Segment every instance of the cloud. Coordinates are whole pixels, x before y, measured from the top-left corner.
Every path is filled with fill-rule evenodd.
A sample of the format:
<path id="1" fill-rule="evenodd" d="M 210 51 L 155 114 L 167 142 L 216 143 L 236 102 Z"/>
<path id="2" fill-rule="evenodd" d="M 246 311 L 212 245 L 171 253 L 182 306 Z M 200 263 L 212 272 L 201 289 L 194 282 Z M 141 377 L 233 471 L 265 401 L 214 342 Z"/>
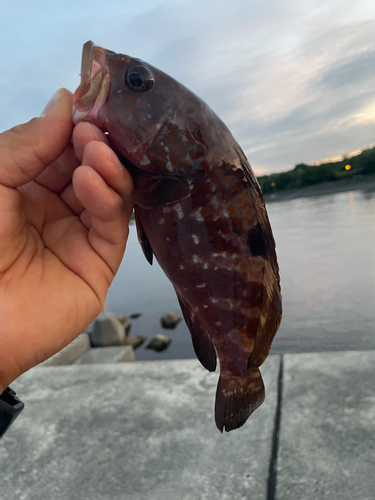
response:
<path id="1" fill-rule="evenodd" d="M 343 86 L 348 85 L 364 84 L 368 80 L 375 80 L 375 51 L 369 51 L 361 54 L 357 54 L 348 58 L 344 61 L 340 60 L 322 76 L 320 83 L 321 85 L 336 89 Z"/>
<path id="2" fill-rule="evenodd" d="M 192 0 L 131 2 L 116 0 L 105 5 L 99 0 L 76 2 L 69 0 L 52 2 L 37 0 L 21 7 L 12 4 L 3 8 L 0 36 L 2 74 L 0 78 L 0 130 L 38 115 L 49 98 L 58 87 L 65 86 L 73 90 L 78 84 L 82 44 L 89 39 L 107 48 L 142 58 L 176 78 L 203 98 L 228 125 L 258 172 L 268 172 L 291 168 L 297 163 L 315 161 L 365 147 L 374 142 L 375 38 L 375 6 L 364 0 L 358 0 L 355 4 L 349 0 L 308 0 L 302 3 L 296 0 L 233 1 L 225 2 Z"/>

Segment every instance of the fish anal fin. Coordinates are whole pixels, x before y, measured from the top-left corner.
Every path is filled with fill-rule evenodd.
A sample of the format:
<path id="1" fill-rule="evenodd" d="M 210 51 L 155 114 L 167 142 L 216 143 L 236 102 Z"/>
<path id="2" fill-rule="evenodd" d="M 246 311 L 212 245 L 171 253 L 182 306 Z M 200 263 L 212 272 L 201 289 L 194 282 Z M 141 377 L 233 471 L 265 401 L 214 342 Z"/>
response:
<path id="1" fill-rule="evenodd" d="M 217 388 L 215 406 L 215 419 L 216 425 L 220 432 L 224 430 L 228 432 L 242 426 L 253 412 L 263 403 L 265 396 L 264 386 L 261 374 L 258 367 L 248 371 L 245 377 L 231 375 L 227 376 L 220 375 Z"/>
<path id="2" fill-rule="evenodd" d="M 177 295 L 181 309 L 186 323 L 190 332 L 192 339 L 194 350 L 198 359 L 205 369 L 212 372 L 216 371 L 217 360 L 215 348 L 213 343 L 205 327 L 201 323 L 199 319 L 191 310 L 188 304 L 180 298 L 178 294 Z"/>
<path id="3" fill-rule="evenodd" d="M 135 216 L 138 240 L 142 248 L 144 254 L 146 258 L 150 265 L 152 265 L 153 261 L 153 251 L 150 243 L 144 230 L 139 217 L 137 213 L 137 209 L 135 208 L 134 212 Z"/>

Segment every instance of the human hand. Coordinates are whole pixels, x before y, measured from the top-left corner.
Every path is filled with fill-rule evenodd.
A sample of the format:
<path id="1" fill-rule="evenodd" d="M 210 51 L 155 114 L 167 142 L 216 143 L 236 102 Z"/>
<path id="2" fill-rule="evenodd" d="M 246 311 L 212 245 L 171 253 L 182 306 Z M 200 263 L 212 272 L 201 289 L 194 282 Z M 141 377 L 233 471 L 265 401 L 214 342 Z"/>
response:
<path id="1" fill-rule="evenodd" d="M 0 394 L 19 375 L 53 355 L 80 334 L 102 309 L 108 289 L 120 264 L 125 248 L 132 209 L 131 193 L 133 186 L 129 173 L 123 168 L 115 154 L 107 145 L 107 138 L 99 129 L 87 123 L 80 123 L 74 128 L 72 121 L 72 94 L 63 88 L 50 101 L 41 117 L 0 134 Z"/>

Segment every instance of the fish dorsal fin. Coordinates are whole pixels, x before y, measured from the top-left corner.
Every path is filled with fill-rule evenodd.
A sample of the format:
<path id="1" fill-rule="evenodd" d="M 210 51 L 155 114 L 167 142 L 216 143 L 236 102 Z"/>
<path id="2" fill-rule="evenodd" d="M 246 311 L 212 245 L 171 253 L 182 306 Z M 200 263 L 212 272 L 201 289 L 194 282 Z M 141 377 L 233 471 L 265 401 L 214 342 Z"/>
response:
<path id="1" fill-rule="evenodd" d="M 137 212 L 137 208 L 135 207 L 134 211 L 137 231 L 138 240 L 142 248 L 142 249 L 147 261 L 152 265 L 153 261 L 153 251 L 150 243 L 144 230 Z"/>
<path id="2" fill-rule="evenodd" d="M 139 190 L 135 189 L 132 194 L 134 203 L 143 208 L 154 208 L 166 206 L 180 201 L 186 198 L 190 195 L 190 188 L 187 180 L 183 178 L 166 178 L 162 179 L 155 179 L 151 182 L 149 184 L 146 189 Z"/>
<path id="3" fill-rule="evenodd" d="M 263 194 L 260 187 L 256 177 L 252 169 L 249 162 L 240 146 L 238 144 L 235 146 L 235 150 L 239 158 L 240 164 L 241 164 L 245 179 L 247 180 L 251 187 L 253 189 L 256 191 L 260 199 L 262 205 L 264 208 L 265 204 Z"/>
<path id="4" fill-rule="evenodd" d="M 196 314 L 192 311 L 190 306 L 184 301 L 181 298 L 177 292 L 177 295 L 184 318 L 190 332 L 192 339 L 194 350 L 200 363 L 209 371 L 214 372 L 217 364 L 215 347 L 205 327 L 201 323 Z"/>

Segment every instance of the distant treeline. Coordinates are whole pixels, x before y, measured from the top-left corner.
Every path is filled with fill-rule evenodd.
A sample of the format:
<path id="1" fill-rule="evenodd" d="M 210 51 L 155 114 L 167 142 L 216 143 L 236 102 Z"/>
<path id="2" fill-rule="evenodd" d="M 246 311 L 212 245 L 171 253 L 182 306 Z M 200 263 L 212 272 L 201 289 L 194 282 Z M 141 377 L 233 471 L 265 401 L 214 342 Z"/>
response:
<path id="1" fill-rule="evenodd" d="M 348 179 L 356 175 L 366 175 L 375 174 L 375 146 L 374 148 L 363 150 L 359 155 L 336 162 L 323 163 L 319 165 L 315 166 L 304 164 L 297 164 L 293 170 L 258 177 L 258 180 L 264 194 L 268 194 L 274 192 L 289 189 L 296 189 L 329 181 Z"/>

